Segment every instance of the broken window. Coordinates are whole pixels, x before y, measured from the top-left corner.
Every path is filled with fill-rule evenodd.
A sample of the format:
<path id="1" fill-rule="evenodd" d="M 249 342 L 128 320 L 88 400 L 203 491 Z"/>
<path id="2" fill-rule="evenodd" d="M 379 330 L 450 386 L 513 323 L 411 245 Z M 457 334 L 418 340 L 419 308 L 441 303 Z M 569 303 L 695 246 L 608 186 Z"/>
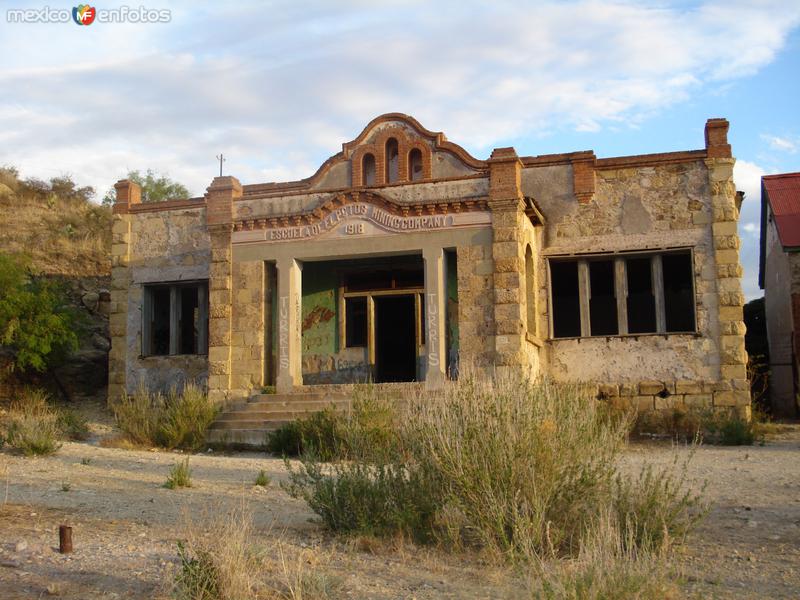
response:
<path id="1" fill-rule="evenodd" d="M 395 138 L 389 138 L 386 143 L 385 148 L 385 183 L 392 183 L 398 181 L 399 158 L 398 143 Z"/>
<path id="2" fill-rule="evenodd" d="M 208 309 L 207 298 L 207 284 L 203 282 L 192 283 L 147 285 L 144 289 L 143 323 L 142 336 L 142 354 L 148 356 L 187 354 L 205 354 L 207 350 Z"/>
<path id="3" fill-rule="evenodd" d="M 367 345 L 367 296 L 358 296 L 345 298 L 345 345 L 348 347 L 363 347 Z"/>
<path id="4" fill-rule="evenodd" d="M 580 302 L 578 280 L 578 261 L 565 261 L 563 262 L 551 262 L 550 267 L 554 337 L 577 337 L 581 335 Z"/>
<path id="5" fill-rule="evenodd" d="M 409 178 L 412 181 L 417 181 L 423 179 L 423 171 L 422 152 L 417 148 L 415 148 L 410 151 L 408 160 Z"/>
<path id="6" fill-rule="evenodd" d="M 364 186 L 371 186 L 375 185 L 376 164 L 374 155 L 368 153 L 364 155 L 362 162 L 362 177 Z"/>
<path id="7" fill-rule="evenodd" d="M 590 296 L 589 305 L 591 335 L 618 335 L 617 310 L 617 304 L 615 296 L 614 264 L 613 260 L 589 261 Z"/>
<path id="8" fill-rule="evenodd" d="M 691 250 L 681 250 L 647 255 L 641 254 L 599 259 L 592 257 L 568 260 L 553 260 L 550 264 L 551 290 L 553 321 L 553 338 L 626 334 L 694 332 L 696 328 L 692 258 Z"/>
<path id="9" fill-rule="evenodd" d="M 651 333 L 657 331 L 656 323 L 655 297 L 653 292 L 652 275 L 652 260 L 650 256 L 640 258 L 628 258 L 625 262 L 627 277 L 627 300 L 626 305 L 628 317 L 628 333 Z"/>
<path id="10" fill-rule="evenodd" d="M 690 253 L 674 253 L 661 256 L 662 262 L 666 331 L 683 331 L 690 332 L 695 331 L 694 293 L 692 279 L 692 258 Z"/>

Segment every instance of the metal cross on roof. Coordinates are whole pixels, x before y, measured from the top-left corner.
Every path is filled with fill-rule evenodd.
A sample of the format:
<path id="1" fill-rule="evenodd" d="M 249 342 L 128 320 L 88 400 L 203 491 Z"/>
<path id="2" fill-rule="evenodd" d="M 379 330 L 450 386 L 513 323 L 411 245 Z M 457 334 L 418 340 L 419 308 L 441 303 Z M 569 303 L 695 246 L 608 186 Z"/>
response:
<path id="1" fill-rule="evenodd" d="M 216 156 L 216 159 L 219 161 L 220 165 L 220 169 L 219 176 L 222 177 L 223 165 L 223 161 L 224 163 L 226 159 L 225 159 L 223 154 L 221 154 Z"/>

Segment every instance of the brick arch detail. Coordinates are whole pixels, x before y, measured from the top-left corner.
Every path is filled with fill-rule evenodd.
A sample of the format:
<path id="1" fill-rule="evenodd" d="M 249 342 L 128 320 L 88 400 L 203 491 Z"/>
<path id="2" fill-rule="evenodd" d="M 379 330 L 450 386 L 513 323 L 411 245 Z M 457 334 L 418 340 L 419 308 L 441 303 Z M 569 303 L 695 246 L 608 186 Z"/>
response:
<path id="1" fill-rule="evenodd" d="M 408 157 L 412 149 L 419 149 L 422 155 L 423 169 L 423 180 L 431 179 L 432 175 L 432 152 L 429 145 L 419 139 L 410 139 L 405 130 L 399 127 L 392 127 L 381 131 L 376 135 L 372 143 L 360 145 L 354 150 L 351 158 L 352 182 L 354 187 L 360 187 L 364 185 L 362 169 L 364 154 L 371 153 L 375 156 L 376 170 L 375 185 L 386 185 L 385 171 L 386 161 L 386 143 L 391 137 L 398 141 L 398 178 L 397 183 L 406 183 L 410 181 Z"/>

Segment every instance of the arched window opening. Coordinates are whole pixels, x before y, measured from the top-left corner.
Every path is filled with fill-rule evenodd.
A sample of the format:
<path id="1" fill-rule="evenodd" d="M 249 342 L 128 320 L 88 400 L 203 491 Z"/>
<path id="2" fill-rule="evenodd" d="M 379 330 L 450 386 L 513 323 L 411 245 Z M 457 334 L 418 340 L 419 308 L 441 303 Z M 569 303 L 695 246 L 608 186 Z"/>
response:
<path id="1" fill-rule="evenodd" d="M 371 186 L 375 185 L 376 165 L 374 154 L 368 153 L 363 156 L 362 162 L 362 173 L 363 185 L 367 186 Z"/>
<path id="2" fill-rule="evenodd" d="M 409 179 L 412 181 L 418 181 L 423 179 L 423 169 L 422 154 L 419 148 L 413 148 L 409 154 Z"/>
<path id="3" fill-rule="evenodd" d="M 394 138 L 389 138 L 386 143 L 385 148 L 385 182 L 388 183 L 396 182 L 398 180 L 399 162 L 398 141 Z"/>
<path id="4" fill-rule="evenodd" d="M 536 322 L 535 286 L 534 267 L 534 263 L 532 249 L 529 243 L 526 248 L 525 259 L 525 289 L 526 311 L 526 326 L 527 332 L 534 336 L 537 335 Z"/>

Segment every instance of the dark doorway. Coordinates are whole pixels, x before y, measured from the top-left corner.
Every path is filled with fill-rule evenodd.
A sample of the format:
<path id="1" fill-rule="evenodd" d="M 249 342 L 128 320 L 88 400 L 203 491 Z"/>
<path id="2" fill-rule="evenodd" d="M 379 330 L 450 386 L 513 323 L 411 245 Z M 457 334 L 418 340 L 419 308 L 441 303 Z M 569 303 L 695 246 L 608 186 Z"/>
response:
<path id="1" fill-rule="evenodd" d="M 402 295 L 400 296 L 380 296 L 374 298 L 375 308 L 376 382 L 401 382 L 416 380 L 416 367 L 415 304 L 413 295 Z"/>

